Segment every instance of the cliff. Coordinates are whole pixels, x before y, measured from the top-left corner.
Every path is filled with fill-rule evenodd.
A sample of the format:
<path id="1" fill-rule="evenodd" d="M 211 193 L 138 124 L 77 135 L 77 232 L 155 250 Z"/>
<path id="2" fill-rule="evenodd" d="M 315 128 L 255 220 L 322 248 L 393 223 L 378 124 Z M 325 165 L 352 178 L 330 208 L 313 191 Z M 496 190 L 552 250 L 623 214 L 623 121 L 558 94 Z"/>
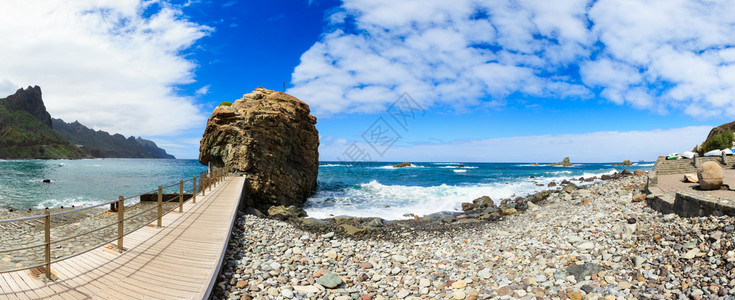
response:
<path id="1" fill-rule="evenodd" d="M 264 210 L 273 205 L 302 205 L 315 189 L 318 172 L 318 150 L 319 142 L 318 133 L 315 127 L 316 118 L 310 114 L 310 109 L 307 104 L 290 95 L 261 88 L 257 88 L 229 106 L 218 106 L 209 119 L 201 141 L 199 161 L 203 164 L 224 167 L 232 171 L 246 172 L 248 177 L 246 183 L 247 192 L 246 205 Z"/>
<path id="2" fill-rule="evenodd" d="M 145 139 L 132 137 L 126 138 L 122 135 L 118 134 L 111 135 L 104 131 L 96 131 L 87 127 L 76 121 L 72 123 L 67 123 L 60 119 L 52 119 L 53 129 L 59 134 L 73 144 L 82 146 L 80 149 L 90 157 L 101 158 L 175 158 L 174 156 L 167 154 L 165 150 L 158 147 L 154 142 Z"/>
<path id="3" fill-rule="evenodd" d="M 693 151 L 699 153 L 699 155 L 703 155 L 706 152 L 713 150 L 719 150 L 727 148 L 732 148 L 735 137 L 732 133 L 735 132 L 735 121 L 729 123 L 723 124 L 713 128 L 709 133 L 705 141 L 699 145 L 694 147 Z M 729 134 L 723 134 L 727 132 Z"/>
<path id="4" fill-rule="evenodd" d="M 710 140 L 713 137 L 726 131 L 735 131 L 735 121 L 729 123 L 723 124 L 713 128 L 709 133 L 706 140 Z"/>
<path id="5" fill-rule="evenodd" d="M 11 95 L 4 99 L 0 100 L 8 111 L 22 110 L 33 116 L 49 127 L 52 127 L 51 118 L 50 114 L 47 111 L 42 99 L 42 94 L 40 86 L 30 86 L 26 89 L 20 88 L 22 89 L 17 90 L 15 94 Z"/>
<path id="6" fill-rule="evenodd" d="M 30 87 L 26 90 L 21 89 L 9 97 L 0 99 L 0 159 L 55 159 L 78 158 L 84 157 L 84 153 L 75 146 L 71 144 L 53 130 L 50 124 L 50 117 L 42 101 L 40 87 Z"/>
<path id="7" fill-rule="evenodd" d="M 35 85 L 26 89 L 20 89 L 14 94 L 0 100 L 0 159 L 66 159 L 89 158 L 175 158 L 171 155 L 168 155 L 165 150 L 158 148 L 154 142 L 140 138 L 126 138 L 119 134 L 111 135 L 103 131 L 95 131 L 77 122 L 69 124 L 59 119 L 52 119 L 43 102 L 41 88 Z"/>

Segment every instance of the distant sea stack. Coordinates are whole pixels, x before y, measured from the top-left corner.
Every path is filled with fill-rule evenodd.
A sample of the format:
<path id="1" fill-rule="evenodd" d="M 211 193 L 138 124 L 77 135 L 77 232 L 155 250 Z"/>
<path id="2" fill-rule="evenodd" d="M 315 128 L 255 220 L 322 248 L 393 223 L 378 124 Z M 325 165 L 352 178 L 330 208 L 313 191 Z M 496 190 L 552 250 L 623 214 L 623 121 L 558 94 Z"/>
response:
<path id="1" fill-rule="evenodd" d="M 199 161 L 203 164 L 247 173 L 246 189 L 247 193 L 246 205 L 266 211 L 269 206 L 283 205 L 296 205 L 300 207 L 315 190 L 318 171 L 318 152 L 319 140 L 315 117 L 311 115 L 309 106 L 293 96 L 259 87 L 233 103 L 225 102 L 216 108 L 209 119 L 201 141 Z"/>
<path id="2" fill-rule="evenodd" d="M 565 157 L 562 161 L 554 164 L 550 164 L 553 166 L 562 166 L 567 167 L 572 166 L 572 165 L 570 161 L 569 157 Z"/>

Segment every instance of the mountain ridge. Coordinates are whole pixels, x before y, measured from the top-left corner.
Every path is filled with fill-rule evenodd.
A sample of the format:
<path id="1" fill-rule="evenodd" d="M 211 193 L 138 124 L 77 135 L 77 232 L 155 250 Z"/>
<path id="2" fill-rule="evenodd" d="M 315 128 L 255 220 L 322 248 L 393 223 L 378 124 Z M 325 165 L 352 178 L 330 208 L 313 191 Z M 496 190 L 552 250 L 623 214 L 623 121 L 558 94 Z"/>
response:
<path id="1" fill-rule="evenodd" d="M 175 158 L 173 155 L 167 154 L 165 150 L 160 148 L 152 141 L 141 138 L 131 136 L 127 138 L 119 133 L 111 134 L 101 130 L 90 129 L 77 121 L 71 123 L 67 123 L 61 119 L 52 118 L 53 129 L 63 137 L 73 144 L 82 146 L 81 150 L 93 157 L 102 158 L 162 158 L 171 159 Z"/>
<path id="2" fill-rule="evenodd" d="M 0 159 L 68 159 L 91 158 L 176 158 L 159 147 L 152 141 L 132 136 L 128 138 L 120 134 L 110 134 L 106 132 L 93 130 L 76 121 L 72 123 L 67 123 L 60 119 L 51 118 L 43 102 L 41 88 L 37 86 L 31 86 L 18 89 L 15 94 L 0 99 Z"/>

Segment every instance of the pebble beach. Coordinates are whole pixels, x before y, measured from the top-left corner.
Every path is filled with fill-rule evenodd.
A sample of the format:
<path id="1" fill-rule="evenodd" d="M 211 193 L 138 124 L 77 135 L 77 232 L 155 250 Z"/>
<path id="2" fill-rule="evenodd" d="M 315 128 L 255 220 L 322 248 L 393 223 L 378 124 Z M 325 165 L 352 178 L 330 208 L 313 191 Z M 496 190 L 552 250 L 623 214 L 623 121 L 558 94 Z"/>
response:
<path id="1" fill-rule="evenodd" d="M 672 214 L 664 215 L 647 207 L 642 195 L 646 176 L 630 176 L 613 180 L 601 181 L 575 189 L 553 190 L 545 200 L 521 212 L 508 214 L 490 221 L 461 219 L 440 225 L 406 221 L 396 221 L 381 228 L 358 235 L 350 235 L 333 226 L 305 226 L 298 220 L 280 221 L 241 214 L 235 224 L 221 274 L 211 299 L 569 299 L 735 299 L 735 236 L 735 218 L 728 217 L 681 218 Z"/>

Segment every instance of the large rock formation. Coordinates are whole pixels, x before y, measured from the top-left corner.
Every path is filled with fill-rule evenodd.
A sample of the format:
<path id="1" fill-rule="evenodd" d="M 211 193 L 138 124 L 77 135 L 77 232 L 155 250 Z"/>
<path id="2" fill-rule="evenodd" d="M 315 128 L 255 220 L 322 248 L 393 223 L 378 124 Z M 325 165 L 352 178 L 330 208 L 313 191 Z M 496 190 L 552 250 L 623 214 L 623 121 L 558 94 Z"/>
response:
<path id="1" fill-rule="evenodd" d="M 41 88 L 38 86 L 30 86 L 26 89 L 22 88 L 16 91 L 16 93 L 5 98 L 1 103 L 9 110 L 23 110 L 37 118 L 43 123 L 49 127 L 52 127 L 52 123 L 50 114 L 47 111 L 43 102 Z"/>
<path id="2" fill-rule="evenodd" d="M 200 146 L 200 155 L 199 159 L 201 163 L 247 173 L 246 187 L 247 191 L 246 205 L 266 211 L 268 207 L 276 205 L 302 205 L 310 194 L 316 189 L 318 170 L 318 150 L 319 142 L 318 133 L 315 127 L 316 118 L 310 114 L 309 106 L 293 96 L 259 87 L 228 106 L 224 105 L 217 107 L 208 121 Z"/>

